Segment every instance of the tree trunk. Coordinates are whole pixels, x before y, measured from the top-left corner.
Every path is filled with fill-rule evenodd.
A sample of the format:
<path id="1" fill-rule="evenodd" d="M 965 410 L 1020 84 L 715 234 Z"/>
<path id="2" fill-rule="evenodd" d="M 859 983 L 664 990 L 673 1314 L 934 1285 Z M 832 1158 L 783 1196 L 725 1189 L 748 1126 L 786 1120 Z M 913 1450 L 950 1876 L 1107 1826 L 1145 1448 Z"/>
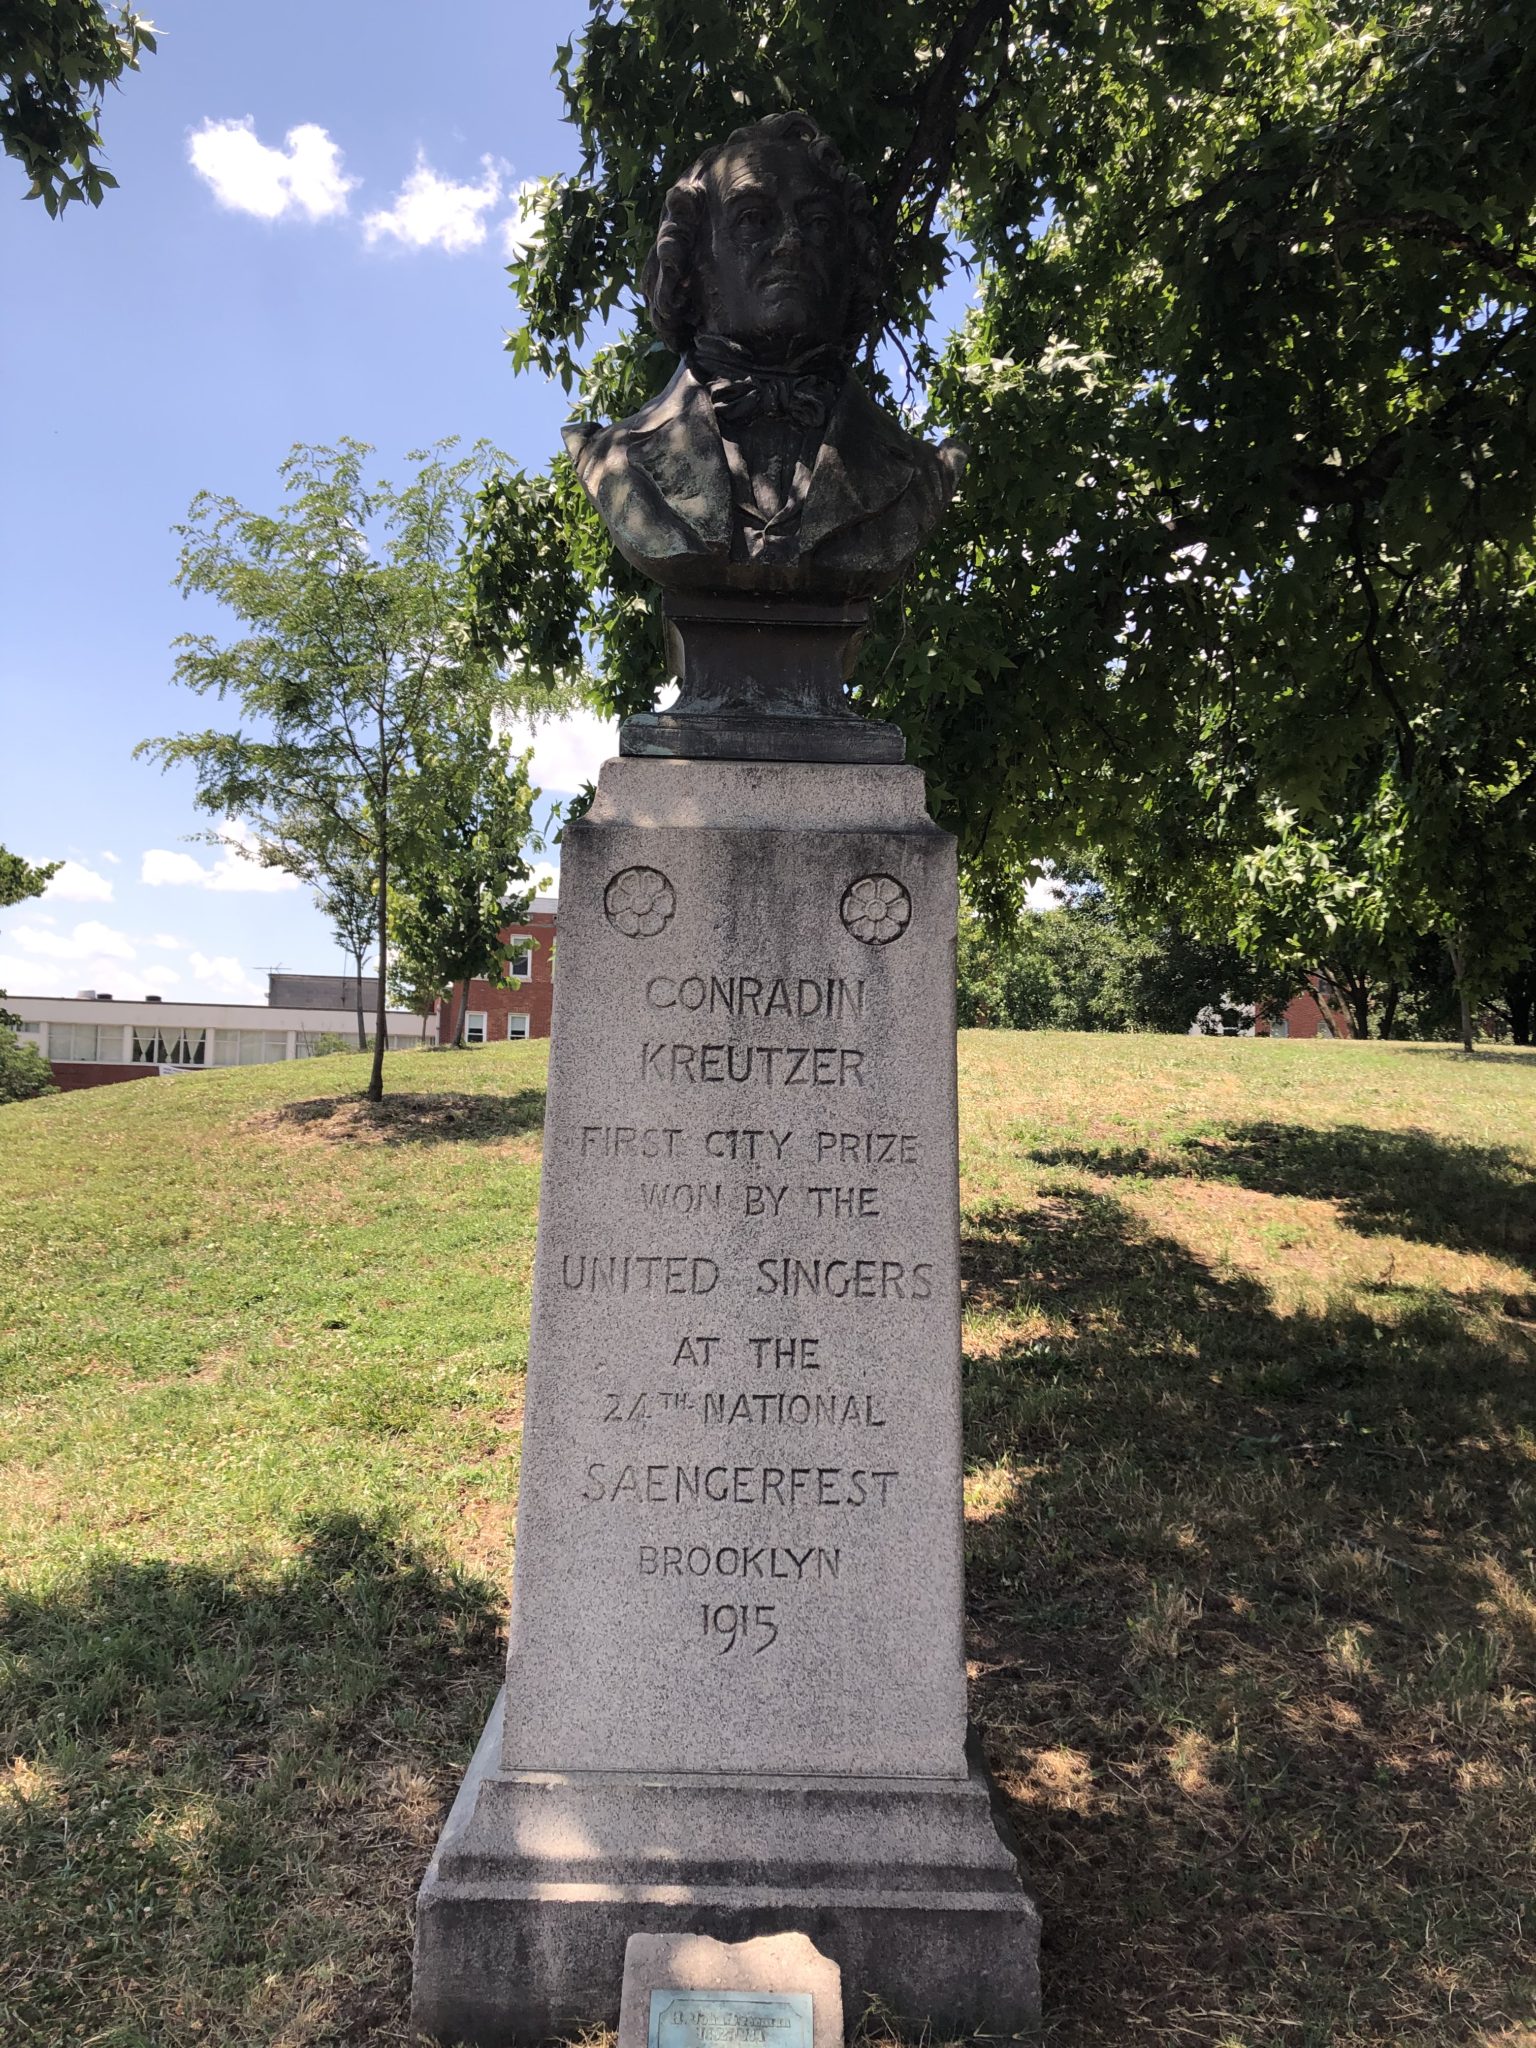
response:
<path id="1" fill-rule="evenodd" d="M 1450 957 L 1456 984 L 1460 1016 L 1462 1048 L 1465 1055 L 1472 1056 L 1474 1049 L 1470 1000 L 1465 978 L 1466 952 L 1464 939 L 1447 940 L 1447 949 Z"/>
<path id="2" fill-rule="evenodd" d="M 1519 1046 L 1529 1046 L 1532 1042 L 1533 1026 L 1536 1022 L 1536 963 L 1512 973 L 1506 985 L 1505 995 L 1510 1019 L 1512 1042 Z"/>
<path id="3" fill-rule="evenodd" d="M 1391 1039 L 1394 1035 L 1402 991 L 1401 983 L 1395 977 L 1387 983 L 1381 1011 L 1380 1034 L 1383 1039 Z"/>
<path id="4" fill-rule="evenodd" d="M 464 1050 L 468 1003 L 470 998 L 470 981 L 467 977 L 462 981 L 457 1025 L 453 1040 L 454 1048 Z"/>
<path id="5" fill-rule="evenodd" d="M 1354 1035 L 1361 1040 L 1369 1039 L 1370 1007 L 1370 991 L 1368 982 L 1361 981 L 1347 985 L 1340 984 L 1351 1019 Z"/>
<path id="6" fill-rule="evenodd" d="M 380 802 L 377 937 L 379 971 L 375 1019 L 375 1037 L 372 1066 L 365 1098 L 372 1103 L 382 1102 L 383 1096 L 383 1068 L 387 1039 L 386 983 L 388 942 L 387 919 L 389 870 L 385 804 Z"/>
<path id="7" fill-rule="evenodd" d="M 363 960 L 365 956 L 359 951 L 352 955 L 356 972 L 356 983 L 355 994 L 358 1049 L 367 1050 L 367 1038 L 363 992 L 361 988 Z"/>

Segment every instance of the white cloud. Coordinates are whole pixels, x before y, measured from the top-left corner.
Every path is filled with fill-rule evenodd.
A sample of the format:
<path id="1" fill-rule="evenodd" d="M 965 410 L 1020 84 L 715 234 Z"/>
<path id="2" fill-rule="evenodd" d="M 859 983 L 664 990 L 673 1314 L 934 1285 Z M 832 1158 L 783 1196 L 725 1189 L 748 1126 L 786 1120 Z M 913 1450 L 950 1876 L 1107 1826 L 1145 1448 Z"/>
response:
<path id="1" fill-rule="evenodd" d="M 181 951 L 187 949 L 187 942 L 173 935 L 158 933 L 152 936 L 149 942 L 154 948 L 170 951 Z"/>
<path id="2" fill-rule="evenodd" d="M 371 244 L 388 237 L 412 248 L 437 247 L 449 253 L 459 253 L 484 243 L 488 231 L 485 216 L 502 197 L 504 166 L 490 156 L 482 157 L 482 177 L 478 184 L 460 183 L 438 176 L 419 150 L 415 169 L 401 188 L 392 207 L 366 215 L 363 223 L 365 238 Z"/>
<path id="3" fill-rule="evenodd" d="M 121 856 L 111 850 L 102 849 L 99 856 L 104 861 L 113 865 L 121 865 Z"/>
<path id="4" fill-rule="evenodd" d="M 546 859 L 532 863 L 530 878 L 536 897 L 547 897 L 558 893 L 559 879 L 559 867 Z"/>
<path id="5" fill-rule="evenodd" d="M 321 126 L 304 123 L 288 131 L 283 150 L 262 144 L 256 136 L 252 117 L 205 122 L 189 137 L 189 158 L 195 170 L 207 182 L 221 205 L 271 221 L 298 213 L 313 221 L 348 212 L 348 194 L 360 181 L 342 174 L 340 149 Z"/>
<path id="6" fill-rule="evenodd" d="M 74 860 L 66 860 L 51 879 L 43 893 L 43 900 L 71 902 L 110 902 L 113 898 L 113 886 L 110 880 Z"/>
<path id="7" fill-rule="evenodd" d="M 247 972 L 235 956 L 208 956 L 194 949 L 189 956 L 189 969 L 197 985 L 188 995 L 202 995 L 224 1002 L 261 1003 L 266 999 L 266 985 Z"/>
<path id="8" fill-rule="evenodd" d="M 524 180 L 510 196 L 515 203 L 515 211 L 497 224 L 503 250 L 509 260 L 521 257 L 538 241 L 543 232 L 544 216 L 548 196 L 537 180 Z"/>
<path id="9" fill-rule="evenodd" d="M 1060 908 L 1065 901 L 1068 893 L 1066 886 L 1049 868 L 1030 881 L 1025 891 L 1024 906 L 1028 911 L 1043 912 Z"/>
<path id="10" fill-rule="evenodd" d="M 519 752 L 532 745 L 531 778 L 542 791 L 576 792 L 587 782 L 596 782 L 601 763 L 618 752 L 618 722 L 604 719 L 589 711 L 580 710 L 563 719 L 541 721 L 536 727 L 523 719 L 512 720 L 505 729 L 512 744 Z"/>
<path id="11" fill-rule="evenodd" d="M 216 892 L 271 893 L 295 890 L 302 886 L 297 878 L 282 870 L 264 867 L 254 858 L 256 839 L 248 827 L 235 823 L 227 828 L 219 854 L 210 866 L 188 854 L 162 849 L 146 850 L 141 861 L 140 881 L 150 886 L 197 886 Z"/>
<path id="12" fill-rule="evenodd" d="M 7 942 L 20 948 L 24 954 L 37 961 L 77 962 L 92 958 L 131 961 L 136 957 L 136 947 L 127 935 L 97 921 L 87 920 L 76 924 L 68 935 L 30 923 L 17 925 L 6 931 Z"/>

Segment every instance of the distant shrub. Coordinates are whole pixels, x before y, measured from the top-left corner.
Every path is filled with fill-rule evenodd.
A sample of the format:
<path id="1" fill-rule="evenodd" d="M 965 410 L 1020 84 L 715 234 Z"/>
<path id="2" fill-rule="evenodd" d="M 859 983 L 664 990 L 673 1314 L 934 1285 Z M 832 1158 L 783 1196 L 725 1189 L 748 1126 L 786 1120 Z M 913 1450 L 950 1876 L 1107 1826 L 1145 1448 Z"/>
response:
<path id="1" fill-rule="evenodd" d="M 50 1064 L 35 1047 L 21 1044 L 11 1031 L 0 1027 L 0 1104 L 31 1099 L 57 1091 Z"/>

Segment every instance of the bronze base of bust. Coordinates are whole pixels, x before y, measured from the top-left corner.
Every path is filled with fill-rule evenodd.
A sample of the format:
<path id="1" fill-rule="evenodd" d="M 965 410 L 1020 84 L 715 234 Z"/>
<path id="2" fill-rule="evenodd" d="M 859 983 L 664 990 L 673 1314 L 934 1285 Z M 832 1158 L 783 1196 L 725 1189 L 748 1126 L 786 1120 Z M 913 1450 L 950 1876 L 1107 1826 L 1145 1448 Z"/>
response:
<path id="1" fill-rule="evenodd" d="M 670 657 L 681 688 L 670 709 L 633 716 L 620 727 L 620 754 L 689 758 L 899 763 L 904 759 L 904 737 L 896 725 L 863 718 L 848 708 L 844 689 L 869 623 L 868 601 L 828 604 L 762 596 L 669 593 L 665 601 Z"/>

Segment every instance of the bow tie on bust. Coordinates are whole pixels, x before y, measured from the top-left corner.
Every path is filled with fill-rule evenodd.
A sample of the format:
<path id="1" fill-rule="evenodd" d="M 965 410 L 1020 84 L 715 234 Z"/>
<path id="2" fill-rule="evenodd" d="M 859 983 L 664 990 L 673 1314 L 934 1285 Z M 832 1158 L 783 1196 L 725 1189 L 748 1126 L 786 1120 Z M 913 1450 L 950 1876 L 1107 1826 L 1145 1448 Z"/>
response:
<path id="1" fill-rule="evenodd" d="M 735 431 L 765 420 L 785 420 L 804 431 L 824 429 L 839 396 L 847 368 L 845 355 L 833 345 L 816 346 L 773 366 L 756 363 L 740 345 L 719 335 L 696 335 L 689 359 L 693 372 L 707 387 L 721 426 Z"/>

